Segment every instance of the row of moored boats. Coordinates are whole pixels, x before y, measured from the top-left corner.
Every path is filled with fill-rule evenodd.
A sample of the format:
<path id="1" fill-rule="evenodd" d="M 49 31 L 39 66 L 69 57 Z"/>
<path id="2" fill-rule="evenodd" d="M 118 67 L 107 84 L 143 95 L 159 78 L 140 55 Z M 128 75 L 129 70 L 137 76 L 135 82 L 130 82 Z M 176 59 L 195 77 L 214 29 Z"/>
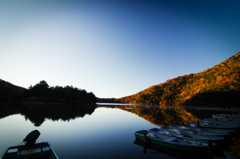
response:
<path id="1" fill-rule="evenodd" d="M 235 131 L 240 128 L 240 114 L 231 115 L 225 114 L 220 114 L 216 115 L 213 115 L 213 118 L 206 119 L 193 122 L 187 123 L 183 126 L 177 125 L 163 126 L 158 128 L 154 128 L 149 130 L 144 130 L 138 131 L 134 133 L 136 138 L 137 139 L 144 140 L 145 142 L 165 147 L 177 150 L 189 151 L 194 152 L 208 152 L 209 147 L 218 147 L 219 143 L 220 143 L 228 136 Z"/>

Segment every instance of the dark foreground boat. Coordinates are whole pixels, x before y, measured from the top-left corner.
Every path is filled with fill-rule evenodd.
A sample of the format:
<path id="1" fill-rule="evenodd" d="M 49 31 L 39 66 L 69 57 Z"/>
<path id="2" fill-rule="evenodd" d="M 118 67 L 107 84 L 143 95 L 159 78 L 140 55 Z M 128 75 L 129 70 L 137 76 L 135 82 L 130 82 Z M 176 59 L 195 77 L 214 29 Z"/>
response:
<path id="1" fill-rule="evenodd" d="M 53 149 L 51 145 L 47 142 L 42 142 L 44 143 L 37 143 L 33 145 L 30 147 L 26 145 L 17 146 L 9 147 L 4 153 L 1 158 L 2 159 L 28 159 L 32 158 L 37 159 L 59 159 Z"/>
<path id="2" fill-rule="evenodd" d="M 37 138 L 39 137 L 40 133 L 38 130 L 34 130 L 26 136 L 27 137 L 23 140 L 24 144 L 24 145 L 13 146 L 6 149 L 6 150 L 3 154 L 0 159 L 59 159 L 54 151 L 52 147 L 48 142 L 36 143 L 35 143 Z"/>

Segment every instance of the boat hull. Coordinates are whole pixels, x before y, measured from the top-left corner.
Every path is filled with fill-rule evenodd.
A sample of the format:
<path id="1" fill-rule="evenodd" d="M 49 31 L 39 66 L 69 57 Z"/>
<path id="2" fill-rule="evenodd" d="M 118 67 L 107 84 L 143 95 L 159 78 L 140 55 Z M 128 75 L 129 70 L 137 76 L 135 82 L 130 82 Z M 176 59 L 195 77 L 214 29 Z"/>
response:
<path id="1" fill-rule="evenodd" d="M 208 146 L 197 146 L 193 145 L 189 146 L 177 144 L 169 143 L 171 142 L 166 142 L 159 140 L 159 139 L 148 136 L 146 142 L 149 143 L 168 148 L 176 150 L 192 152 L 199 153 L 208 153 Z M 144 135 L 140 133 L 136 132 L 135 134 L 134 132 L 136 139 L 143 140 L 144 142 L 145 138 L 144 140 Z"/>
<path id="2" fill-rule="evenodd" d="M 59 159 L 55 152 L 54 151 L 51 145 L 47 142 L 42 142 L 44 143 L 38 143 L 31 146 L 30 147 L 25 145 L 18 146 L 14 146 L 10 147 L 5 151 L 0 159 L 10 159 L 8 158 L 15 159 L 20 159 L 18 158 L 25 159 L 31 158 L 40 159 L 46 158 L 49 159 Z"/>

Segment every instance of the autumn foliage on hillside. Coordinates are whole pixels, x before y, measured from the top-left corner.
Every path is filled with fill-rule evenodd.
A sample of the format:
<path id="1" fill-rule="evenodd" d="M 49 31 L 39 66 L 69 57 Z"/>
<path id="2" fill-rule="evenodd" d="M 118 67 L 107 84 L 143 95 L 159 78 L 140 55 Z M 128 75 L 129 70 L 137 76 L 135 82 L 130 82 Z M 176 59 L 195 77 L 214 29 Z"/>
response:
<path id="1" fill-rule="evenodd" d="M 186 122 L 189 122 L 198 120 L 198 118 L 196 117 L 191 113 L 185 110 L 180 108 L 172 109 L 167 108 L 163 108 L 155 107 L 157 108 L 147 107 L 142 107 L 131 109 L 125 109 L 124 105 L 122 108 L 122 109 L 126 111 L 130 112 L 139 116 L 145 119 L 151 123 L 160 126 L 178 125 L 182 125 Z"/>
<path id="2" fill-rule="evenodd" d="M 164 83 L 157 85 L 152 86 L 138 93 L 133 95 L 120 98 L 119 101 L 123 103 L 141 104 L 162 105 L 192 105 L 215 106 L 239 106 L 240 104 L 239 100 L 240 94 L 240 52 L 239 52 L 228 59 L 213 67 L 202 72 L 195 74 L 191 74 L 182 76 L 169 80 Z"/>

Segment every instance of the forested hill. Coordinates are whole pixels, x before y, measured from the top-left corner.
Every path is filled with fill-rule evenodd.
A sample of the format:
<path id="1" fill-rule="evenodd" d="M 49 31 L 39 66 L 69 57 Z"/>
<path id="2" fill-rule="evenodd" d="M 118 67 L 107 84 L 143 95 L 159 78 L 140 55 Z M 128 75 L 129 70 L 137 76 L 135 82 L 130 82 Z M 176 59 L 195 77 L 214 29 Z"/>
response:
<path id="1" fill-rule="evenodd" d="M 0 101 L 15 101 L 20 99 L 21 94 L 25 89 L 26 91 L 26 89 L 12 84 L 1 79 L 0 80 Z"/>
<path id="2" fill-rule="evenodd" d="M 211 68 L 199 73 L 186 75 L 171 79 L 162 84 L 152 86 L 138 93 L 133 95 L 120 98 L 120 102 L 125 103 L 141 104 L 162 105 L 175 105 L 212 106 L 229 106 L 240 107 L 240 101 L 239 99 L 240 95 L 240 51 L 238 53 L 226 60 L 217 65 Z"/>
<path id="3" fill-rule="evenodd" d="M 97 99 L 93 93 L 91 92 L 89 93 L 85 91 L 87 90 L 77 88 L 72 86 L 67 86 L 63 87 L 59 86 L 53 87 L 49 87 L 49 86 L 46 81 L 43 80 L 33 86 L 31 86 L 27 89 L 20 87 L 14 85 L 8 82 L 1 80 L 0 81 L 0 102 L 14 102 L 35 103 L 41 103 L 46 104 L 44 103 L 60 104 L 58 103 L 65 104 L 76 104 L 80 105 L 89 104 L 95 104 Z"/>

